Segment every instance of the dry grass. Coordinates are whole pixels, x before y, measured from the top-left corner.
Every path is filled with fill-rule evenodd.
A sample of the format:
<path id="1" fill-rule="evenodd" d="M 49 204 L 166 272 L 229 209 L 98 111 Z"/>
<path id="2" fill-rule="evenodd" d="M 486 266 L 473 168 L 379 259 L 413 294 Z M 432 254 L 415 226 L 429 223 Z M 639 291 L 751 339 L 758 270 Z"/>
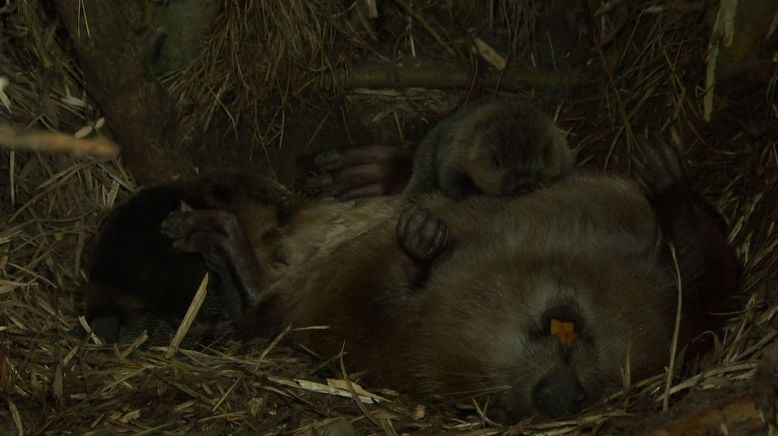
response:
<path id="1" fill-rule="evenodd" d="M 334 22 L 340 12 L 334 2 L 313 2 L 302 0 L 279 2 L 249 1 L 225 1 L 225 9 L 217 18 L 212 31 L 205 39 L 199 56 L 183 71 L 175 73 L 169 78 L 171 90 L 182 97 L 180 101 L 182 112 L 192 111 L 206 131 L 215 114 L 224 111 L 235 129 L 240 122 L 245 120 L 252 126 L 254 142 L 265 146 L 279 139 L 283 132 L 283 112 L 290 104 L 289 99 L 299 101 L 299 95 L 313 95 L 319 78 L 339 62 L 333 46 L 336 32 Z"/>
<path id="2" fill-rule="evenodd" d="M 451 430 L 479 434 L 542 432 L 554 434 L 583 431 L 613 432 L 625 416 L 648 416 L 660 411 L 666 388 L 666 374 L 642 381 L 626 379 L 625 389 L 573 420 L 550 422 L 525 421 L 509 429 L 491 426 L 475 404 L 458 411 L 425 405 L 395 393 L 365 388 L 387 400 L 357 408 L 349 386 L 326 387 L 325 378 L 343 375 L 337 360 L 323 362 L 300 349 L 289 349 L 282 340 L 224 344 L 197 351 L 182 349 L 166 358 L 167 348 L 143 349 L 140 345 L 106 346 L 73 333 L 79 322 L 84 255 L 101 219 L 115 202 L 137 189 L 121 162 L 0 149 L 0 433 L 17 430 L 26 433 L 95 433 L 286 432 L 308 434 L 324 431 L 402 432 Z M 573 133 L 572 139 L 586 167 L 625 170 L 637 133 L 673 130 L 683 144 L 697 189 L 723 213 L 743 268 L 742 308 L 735 308 L 712 354 L 674 377 L 669 388 L 671 406 L 689 390 L 740 385 L 750 378 L 758 358 L 777 335 L 778 228 L 778 131 L 772 91 L 762 88 L 730 100 L 709 125 L 703 124 L 702 95 L 709 30 L 704 24 L 702 2 L 674 2 L 673 11 L 650 9 L 636 5 L 603 12 L 592 21 L 599 46 L 590 55 L 606 72 L 559 103 L 558 122 Z M 342 52 L 324 42 L 337 40 L 331 22 L 338 13 L 323 2 L 292 1 L 261 8 L 257 1 L 229 2 L 201 58 L 180 76 L 174 88 L 206 123 L 216 111 L 227 110 L 233 118 L 260 120 L 262 105 L 278 110 L 289 96 L 303 100 L 313 90 L 312 80 L 342 62 Z M 8 25 L 0 42 L 0 76 L 10 80 L 0 91 L 0 121 L 19 127 L 50 128 L 72 133 L 98 124 L 99 116 L 80 89 L 64 85 L 71 72 L 52 82 L 40 75 L 40 59 L 21 26 Z M 445 49 L 421 26 L 397 31 L 429 51 L 445 55 Z M 532 30 L 519 2 L 494 23 L 514 22 L 511 36 Z M 260 129 L 265 144 L 284 130 L 271 122 Z M 450 29 L 440 29 L 439 38 L 450 38 Z M 444 41 L 454 47 L 464 43 L 455 38 Z M 428 18 L 433 8 L 414 11 Z M 392 57 L 376 43 L 371 49 Z"/>
<path id="3" fill-rule="evenodd" d="M 465 66 L 472 62 L 470 33 L 475 30 L 489 36 L 514 59 L 529 57 L 536 16 L 544 10 L 539 0 L 515 0 L 495 3 L 489 7 L 479 0 L 465 0 L 448 5 L 437 1 L 409 2 L 404 0 L 376 1 L 385 22 L 379 26 L 367 19 L 359 19 L 359 13 L 366 14 L 355 2 L 294 0 L 282 2 L 226 1 L 211 31 L 203 40 L 197 58 L 184 70 L 171 72 L 163 79 L 177 96 L 182 119 L 192 119 L 206 131 L 216 119 L 225 118 L 230 129 L 238 130 L 241 124 L 250 130 L 254 148 L 283 144 L 287 113 L 296 111 L 328 113 L 340 91 L 333 92 L 333 82 L 343 81 L 353 64 L 364 64 L 366 60 L 384 63 L 421 56 L 455 59 Z M 558 2 L 547 2 L 546 9 L 555 9 Z"/>

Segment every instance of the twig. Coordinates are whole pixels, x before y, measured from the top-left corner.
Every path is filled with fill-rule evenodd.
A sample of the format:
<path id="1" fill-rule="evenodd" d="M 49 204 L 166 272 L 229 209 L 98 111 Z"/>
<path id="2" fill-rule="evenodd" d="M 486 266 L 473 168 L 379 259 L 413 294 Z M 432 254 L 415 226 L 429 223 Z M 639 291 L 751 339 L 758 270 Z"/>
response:
<path id="1" fill-rule="evenodd" d="M 258 359 L 255 367 L 255 371 L 258 371 L 260 367 L 264 360 L 267 356 L 277 345 L 292 329 L 292 325 L 288 325 L 283 331 L 274 338 L 271 342 L 263 351 L 260 355 Z"/>
<path id="2" fill-rule="evenodd" d="M 494 88 L 499 84 L 500 89 L 508 91 L 524 90 L 528 88 L 563 89 L 573 88 L 584 84 L 586 77 L 577 71 L 552 71 L 539 69 L 517 68 L 507 68 L 503 71 L 487 70 L 480 76 L 474 73 L 472 66 L 457 62 L 429 62 L 420 61 L 409 63 L 354 65 L 348 71 L 342 70 L 337 72 L 331 86 L 336 84 L 344 89 L 366 88 L 379 89 L 399 89 L 416 88 L 439 89 L 467 89 L 475 79 L 485 88 Z"/>
<path id="3" fill-rule="evenodd" d="M 88 139 L 77 138 L 67 134 L 55 132 L 37 131 L 19 132 L 7 126 L 0 125 L 0 146 L 10 149 L 21 151 L 39 151 L 57 153 L 68 153 L 75 156 L 88 155 L 113 159 L 119 155 L 119 147 L 109 139 L 101 136 Z"/>
<path id="4" fill-rule="evenodd" d="M 669 407 L 669 402 L 676 355 L 682 314 L 682 280 L 675 248 L 671 241 L 669 245 L 676 274 L 677 296 L 677 307 L 676 316 L 672 340 L 670 354 L 669 366 L 667 372 L 665 391 L 663 402 L 663 411 L 667 411 Z"/>
<path id="5" fill-rule="evenodd" d="M 627 138 L 628 149 L 631 149 L 632 144 L 634 144 L 634 135 L 626 111 L 625 105 L 620 95 L 618 87 L 616 85 L 615 80 L 605 58 L 605 55 L 600 45 L 597 50 L 602 63 L 603 68 L 607 74 L 609 83 L 613 90 L 620 116 L 621 116 L 624 130 Z M 606 168 L 613 150 L 613 145 L 612 145 L 606 157 L 605 164 Z"/>
<path id="6" fill-rule="evenodd" d="M 449 45 L 444 40 L 432 26 L 426 21 L 422 15 L 418 13 L 404 0 L 392 0 L 410 15 L 420 22 L 422 25 L 430 34 L 450 55 L 454 56 L 459 53 Z"/>
<path id="7" fill-rule="evenodd" d="M 339 357 L 340 366 L 343 378 L 357 406 L 364 415 L 366 417 L 377 427 L 381 428 L 382 427 L 377 419 L 369 412 L 360 399 L 350 380 L 349 376 L 346 370 L 343 355 L 344 357 L 345 342 L 344 342 L 341 349 Z"/>
<path id="8" fill-rule="evenodd" d="M 165 354 L 165 358 L 170 358 L 174 355 L 183 339 L 188 331 L 202 304 L 207 293 L 207 287 L 209 279 L 209 274 L 206 273 L 201 282 L 184 317 Z"/>

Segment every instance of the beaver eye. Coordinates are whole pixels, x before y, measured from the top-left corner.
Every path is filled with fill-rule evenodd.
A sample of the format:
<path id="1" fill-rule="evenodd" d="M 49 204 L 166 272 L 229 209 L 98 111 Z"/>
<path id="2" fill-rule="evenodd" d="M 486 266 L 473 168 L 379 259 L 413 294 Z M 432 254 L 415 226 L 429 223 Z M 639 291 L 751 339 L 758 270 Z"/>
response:
<path id="1" fill-rule="evenodd" d="M 496 169 L 497 169 L 501 168 L 501 164 L 500 160 L 496 157 L 492 157 L 491 162 L 492 166 Z"/>

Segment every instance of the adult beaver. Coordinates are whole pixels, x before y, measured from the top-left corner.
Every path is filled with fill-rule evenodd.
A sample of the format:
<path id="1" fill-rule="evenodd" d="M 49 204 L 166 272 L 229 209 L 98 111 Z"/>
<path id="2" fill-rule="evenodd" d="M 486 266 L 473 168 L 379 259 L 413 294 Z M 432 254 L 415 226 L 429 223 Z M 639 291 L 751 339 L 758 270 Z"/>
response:
<path id="1" fill-rule="evenodd" d="M 673 147 L 661 141 L 647 149 L 646 163 L 639 168 L 646 194 L 630 179 L 602 176 L 576 176 L 522 196 L 503 198 L 476 196 L 457 201 L 435 194 L 419 197 L 416 202 L 428 212 L 415 226 L 444 221 L 450 233 L 432 257 L 421 260 L 407 254 L 397 242 L 396 222 L 401 210 L 399 197 L 379 198 L 358 203 L 310 202 L 294 210 L 285 226 L 271 228 L 262 237 L 247 235 L 257 223 L 221 210 L 174 211 L 162 223 L 163 232 L 183 251 L 200 253 L 214 260 L 211 271 L 229 285 L 219 289 L 230 304 L 245 304 L 236 321 L 245 335 L 271 336 L 289 325 L 328 325 L 330 329 L 302 332 L 293 338 L 322 355 L 334 355 L 345 349 L 348 368 L 363 370 L 371 382 L 451 402 L 473 397 L 490 399 L 490 414 L 508 419 L 535 414 L 559 416 L 578 411 L 621 383 L 624 368 L 628 367 L 635 378 L 662 371 L 668 362 L 678 305 L 678 274 L 681 278 L 682 299 L 680 333 L 681 345 L 708 328 L 707 307 L 735 289 L 737 264 L 716 220 L 692 198 L 680 160 Z M 247 238 L 260 248 L 250 254 L 233 242 Z M 263 266 L 246 260 L 276 258 L 273 275 Z M 264 290 L 242 287 L 240 283 L 266 283 Z"/>

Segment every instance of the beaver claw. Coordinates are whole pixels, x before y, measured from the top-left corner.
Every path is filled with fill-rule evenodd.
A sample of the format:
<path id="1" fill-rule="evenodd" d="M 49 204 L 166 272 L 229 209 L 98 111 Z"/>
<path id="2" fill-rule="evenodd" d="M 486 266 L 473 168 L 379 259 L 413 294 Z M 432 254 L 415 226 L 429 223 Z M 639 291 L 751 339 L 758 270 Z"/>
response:
<path id="1" fill-rule="evenodd" d="M 399 242 L 404 251 L 415 260 L 427 262 L 432 260 L 444 250 L 447 244 L 449 231 L 447 223 L 433 214 L 426 208 L 415 205 L 404 210 L 398 219 L 396 231 Z"/>
<path id="2" fill-rule="evenodd" d="M 409 178 L 412 165 L 412 157 L 410 153 L 395 146 L 375 144 L 365 146 L 347 147 L 326 150 L 316 155 L 313 160 L 313 164 L 322 175 L 309 181 L 308 186 L 321 191 L 323 195 L 345 200 L 367 197 L 396 194 L 402 191 Z"/>
<path id="3" fill-rule="evenodd" d="M 634 157 L 632 161 L 635 174 L 649 196 L 661 196 L 680 184 L 686 183 L 686 171 L 681 157 L 676 147 L 665 139 L 657 137 L 650 139 L 640 136 L 638 140 L 642 146 L 644 157 L 642 161 Z"/>
<path id="4" fill-rule="evenodd" d="M 185 252 L 201 253 L 209 270 L 217 276 L 224 306 L 235 322 L 239 321 L 245 308 L 256 306 L 260 295 L 265 289 L 261 268 L 254 252 L 250 241 L 235 215 L 219 210 L 195 210 L 187 212 L 179 211 L 172 212 L 160 225 L 161 232 L 173 240 L 173 247 Z"/>

